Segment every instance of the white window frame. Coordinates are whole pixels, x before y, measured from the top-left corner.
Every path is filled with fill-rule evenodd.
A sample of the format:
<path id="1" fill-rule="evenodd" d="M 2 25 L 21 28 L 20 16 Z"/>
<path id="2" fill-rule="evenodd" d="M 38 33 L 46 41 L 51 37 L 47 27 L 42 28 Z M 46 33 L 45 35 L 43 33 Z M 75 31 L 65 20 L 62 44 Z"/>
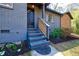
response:
<path id="1" fill-rule="evenodd" d="M 13 3 L 9 3 L 11 4 L 10 6 L 7 2 L 6 4 L 4 3 L 0 3 L 0 6 L 6 8 L 11 8 L 12 10 L 13 6 Z"/>

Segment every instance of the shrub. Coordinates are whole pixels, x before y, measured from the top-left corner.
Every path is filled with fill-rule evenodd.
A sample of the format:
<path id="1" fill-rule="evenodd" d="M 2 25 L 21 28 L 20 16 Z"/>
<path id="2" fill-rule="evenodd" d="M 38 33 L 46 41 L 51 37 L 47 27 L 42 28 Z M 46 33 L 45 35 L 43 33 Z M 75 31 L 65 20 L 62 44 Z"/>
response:
<path id="1" fill-rule="evenodd" d="M 13 51 L 15 50 L 16 52 L 17 48 L 16 44 L 10 43 L 9 42 L 6 46 L 7 48 Z"/>
<path id="2" fill-rule="evenodd" d="M 53 30 L 52 31 L 50 35 L 53 39 L 54 38 L 61 37 L 63 34 L 63 32 L 61 28 L 56 28 Z"/>

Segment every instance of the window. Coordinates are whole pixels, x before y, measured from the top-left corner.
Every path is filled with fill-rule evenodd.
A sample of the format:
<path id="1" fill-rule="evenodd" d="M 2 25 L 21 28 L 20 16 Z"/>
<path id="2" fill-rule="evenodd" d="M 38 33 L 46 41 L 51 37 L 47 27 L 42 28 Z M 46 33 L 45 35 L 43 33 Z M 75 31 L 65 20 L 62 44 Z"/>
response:
<path id="1" fill-rule="evenodd" d="M 53 15 L 49 14 L 48 17 L 48 21 L 50 22 L 54 22 Z"/>
<path id="2" fill-rule="evenodd" d="M 48 20 L 50 23 L 52 19 L 52 15 L 49 14 L 48 16 Z"/>
<path id="3" fill-rule="evenodd" d="M 51 21 L 53 24 L 54 20 L 54 16 L 52 16 L 52 19 Z"/>
<path id="4" fill-rule="evenodd" d="M 48 17 L 48 21 L 51 22 L 52 17 L 49 13 Z"/>
<path id="5" fill-rule="evenodd" d="M 13 8 L 13 3 L 0 3 L 1 8 L 2 7 L 9 8 Z"/>

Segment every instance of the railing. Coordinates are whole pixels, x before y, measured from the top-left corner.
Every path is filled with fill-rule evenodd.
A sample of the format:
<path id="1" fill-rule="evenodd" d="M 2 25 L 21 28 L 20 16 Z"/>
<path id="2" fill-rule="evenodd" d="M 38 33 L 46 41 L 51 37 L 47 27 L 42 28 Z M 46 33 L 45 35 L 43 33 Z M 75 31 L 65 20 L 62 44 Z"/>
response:
<path id="1" fill-rule="evenodd" d="M 38 22 L 38 26 L 39 28 L 45 36 L 49 39 L 49 25 L 41 18 L 39 18 Z"/>

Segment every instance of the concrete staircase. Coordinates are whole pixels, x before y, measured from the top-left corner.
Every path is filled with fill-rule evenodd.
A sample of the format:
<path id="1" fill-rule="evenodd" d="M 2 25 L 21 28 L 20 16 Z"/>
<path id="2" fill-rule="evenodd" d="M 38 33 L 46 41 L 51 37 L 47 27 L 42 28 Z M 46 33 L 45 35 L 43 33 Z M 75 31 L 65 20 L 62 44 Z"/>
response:
<path id="1" fill-rule="evenodd" d="M 36 49 L 40 47 L 41 46 L 45 46 L 49 45 L 49 41 L 47 41 L 47 37 L 44 36 L 44 35 L 39 29 L 35 28 L 28 28 L 28 38 L 29 44 L 31 49 Z"/>

